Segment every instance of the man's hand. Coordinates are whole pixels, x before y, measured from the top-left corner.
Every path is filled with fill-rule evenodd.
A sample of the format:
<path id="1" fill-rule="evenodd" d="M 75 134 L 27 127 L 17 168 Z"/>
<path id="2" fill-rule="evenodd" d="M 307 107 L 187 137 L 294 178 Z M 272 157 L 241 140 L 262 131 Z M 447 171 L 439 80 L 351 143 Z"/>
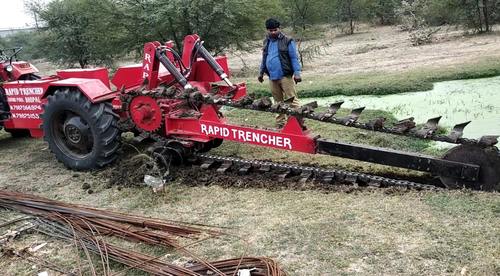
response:
<path id="1" fill-rule="evenodd" d="M 294 81 L 296 84 L 302 81 L 302 79 L 300 75 L 294 75 L 293 80 L 294 78 Z"/>
<path id="2" fill-rule="evenodd" d="M 259 75 L 258 78 L 257 78 L 260 83 L 262 83 L 264 80 L 264 76 L 263 75 Z"/>

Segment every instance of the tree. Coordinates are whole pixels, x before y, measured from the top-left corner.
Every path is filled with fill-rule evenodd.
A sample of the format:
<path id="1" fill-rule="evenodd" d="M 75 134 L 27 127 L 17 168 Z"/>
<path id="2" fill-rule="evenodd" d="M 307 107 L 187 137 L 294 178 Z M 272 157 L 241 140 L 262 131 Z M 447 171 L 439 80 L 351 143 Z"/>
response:
<path id="1" fill-rule="evenodd" d="M 42 8 L 44 4 L 43 0 L 24 0 L 24 3 L 25 9 L 31 13 L 35 22 L 35 28 L 38 30 L 41 26 L 43 23 L 40 19 L 38 13 Z"/>
<path id="2" fill-rule="evenodd" d="M 27 31 L 25 32 L 19 32 L 9 35 L 4 38 L 0 40 L 0 49 L 5 48 L 23 47 L 23 50 L 18 56 L 19 59 L 28 60 L 42 58 L 42 51 L 39 50 L 40 33 L 33 31 Z"/>
<path id="3" fill-rule="evenodd" d="M 400 24 L 399 26 L 403 31 L 407 31 L 411 32 L 417 30 L 428 27 L 428 22 L 425 17 L 425 10 L 427 10 L 428 1 L 424 0 L 403 0 L 400 7 L 396 10 L 396 14 L 398 18 Z"/>
<path id="4" fill-rule="evenodd" d="M 431 26 L 425 16 L 426 15 L 425 11 L 429 9 L 429 1 L 425 0 L 403 0 L 400 7 L 396 11 L 400 23 L 399 27 L 404 31 L 408 31 L 409 35 L 409 39 L 414 46 L 430 43 L 432 42 L 434 34 L 441 29 Z"/>
<path id="5" fill-rule="evenodd" d="M 368 14 L 367 10 L 369 9 L 369 0 L 332 0 L 331 6 L 333 9 L 335 16 L 334 20 L 336 24 L 341 30 L 343 32 L 347 34 L 354 34 L 356 26 L 356 22 L 364 18 Z"/>
<path id="6" fill-rule="evenodd" d="M 488 32 L 492 31 L 492 25 L 499 22 L 498 14 L 500 11 L 500 0 L 427 0 L 429 8 L 422 12 L 428 22 L 434 25 L 449 24 L 461 25 L 467 28 L 471 28 L 478 32 Z"/>
<path id="7" fill-rule="evenodd" d="M 124 35 L 125 31 L 123 27 L 120 23 L 120 17 L 116 15 L 117 11 L 117 7 L 112 0 L 54 0 L 43 6 L 32 6 L 36 13 L 45 23 L 45 27 L 41 34 L 41 43 L 40 47 L 44 52 L 44 57 L 51 61 L 71 66 L 76 63 L 82 68 L 86 67 L 90 64 L 104 64 L 111 65 L 115 57 L 124 53 L 125 51 L 120 45 L 126 38 Z"/>
<path id="8" fill-rule="evenodd" d="M 173 40 L 179 50 L 185 35 L 196 33 L 204 40 L 206 48 L 218 54 L 229 47 L 246 48 L 249 42 L 261 36 L 266 18 L 282 10 L 278 7 L 282 0 L 114 0 L 54 0 L 42 6 L 38 0 L 30 0 L 28 5 L 43 23 L 44 27 L 41 33 L 43 53 L 51 61 L 68 65 L 78 64 L 82 68 L 92 64 L 101 64 L 112 65 L 114 59 L 134 51 L 141 54 L 144 42 Z"/>
<path id="9" fill-rule="evenodd" d="M 322 0 L 282 0 L 283 9 L 286 11 L 287 19 L 286 21 L 288 22 L 296 33 L 304 33 L 307 27 L 315 24 L 324 22 L 328 17 L 326 10 L 327 4 L 328 1 Z"/>
<path id="10" fill-rule="evenodd" d="M 491 15 L 491 17 L 494 23 L 496 24 L 500 23 L 500 0 L 497 0 L 493 2 L 489 11 Z"/>
<path id="11" fill-rule="evenodd" d="M 254 1 L 242 0 L 152 0 L 146 1 L 124 0 L 120 2 L 126 11 L 125 17 L 128 21 L 123 24 L 129 25 L 130 36 L 136 47 L 147 41 L 172 39 L 178 48 L 182 47 L 182 40 L 185 35 L 196 33 L 205 41 L 205 46 L 210 50 L 219 53 L 231 46 L 238 48 L 244 48 L 247 41 L 258 38 L 264 27 L 264 21 L 269 12 L 278 10 L 276 1 L 258 0 Z M 140 35 L 132 34 L 136 31 L 140 31 Z M 147 38 L 145 41 L 139 38 Z"/>
<path id="12" fill-rule="evenodd" d="M 0 49 L 7 48 L 7 43 L 5 39 L 1 37 L 0 38 Z"/>
<path id="13" fill-rule="evenodd" d="M 401 0 L 377 0 L 368 2 L 370 11 L 373 15 L 372 16 L 376 18 L 379 24 L 384 25 L 393 25 L 396 21 L 396 16 L 395 11 L 401 4 Z"/>
<path id="14" fill-rule="evenodd" d="M 457 8 L 461 10 L 460 15 L 461 15 L 458 19 L 463 22 L 465 26 L 475 28 L 479 32 L 488 32 L 492 30 L 492 20 L 499 6 L 499 2 L 495 0 L 462 0 L 457 2 Z"/>

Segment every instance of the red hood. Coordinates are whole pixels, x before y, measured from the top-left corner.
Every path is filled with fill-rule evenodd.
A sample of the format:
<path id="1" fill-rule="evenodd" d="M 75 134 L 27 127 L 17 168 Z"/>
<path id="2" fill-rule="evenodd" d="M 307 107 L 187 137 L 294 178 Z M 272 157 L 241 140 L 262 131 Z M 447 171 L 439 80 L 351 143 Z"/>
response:
<path id="1" fill-rule="evenodd" d="M 18 61 L 16 62 L 12 62 L 13 69 L 12 74 L 13 79 L 16 80 L 20 78 L 20 76 L 31 73 L 38 73 L 39 71 L 35 66 L 27 62 L 22 61 Z"/>

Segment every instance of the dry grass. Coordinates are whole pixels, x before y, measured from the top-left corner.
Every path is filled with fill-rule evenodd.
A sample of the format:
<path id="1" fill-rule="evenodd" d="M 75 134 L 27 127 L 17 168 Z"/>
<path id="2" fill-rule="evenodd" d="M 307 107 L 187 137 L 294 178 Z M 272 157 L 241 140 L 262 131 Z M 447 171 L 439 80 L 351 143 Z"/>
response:
<path id="1" fill-rule="evenodd" d="M 367 275 L 378 274 L 401 275 L 455 275 L 466 270 L 472 275 L 494 275 L 500 273 L 500 240 L 499 235 L 500 201 L 499 194 L 455 191 L 441 192 L 402 192 L 386 190 L 367 190 L 350 193 L 338 192 L 280 190 L 223 188 L 216 185 L 191 187 L 178 184 L 180 180 L 170 184 L 163 193 L 155 194 L 147 187 L 108 187 L 104 172 L 74 172 L 64 169 L 46 149 L 46 145 L 40 140 L 28 139 L 12 139 L 2 132 L 0 136 L 2 160 L 0 164 L 0 188 L 37 194 L 55 199 L 169 219 L 228 227 L 237 236 L 244 237 L 247 242 L 233 238 L 206 243 L 193 249 L 209 259 L 215 259 L 245 255 L 264 255 L 278 259 L 291 275 Z M 10 245 L 19 248 L 49 240 L 49 245 L 35 255 L 41 258 L 48 259 L 70 270 L 77 264 L 72 247 L 31 233 Z M 43 268 L 17 258 L 1 256 L 0 266 L 5 275 L 23 275 L 34 274 Z M 136 244 L 134 248 L 157 254 L 169 254 Z M 85 182 L 90 184 L 93 193 L 89 194 L 80 188 Z M 13 217 L 18 215 L 1 210 L 0 217 Z M 114 271 L 120 271 L 124 267 L 114 266 Z"/>
<path id="2" fill-rule="evenodd" d="M 459 66 L 476 62 L 481 59 L 487 59 L 494 60 L 500 57 L 498 49 L 500 26 L 496 26 L 496 32 L 480 36 L 464 35 L 463 31 L 450 28 L 443 28 L 437 35 L 435 43 L 414 47 L 408 39 L 408 33 L 400 31 L 394 26 L 380 27 L 362 26 L 358 33 L 351 36 L 341 35 L 334 32 L 321 32 L 318 39 L 309 40 L 304 44 L 322 45 L 321 54 L 316 55 L 312 60 L 306 62 L 303 74 L 306 80 L 310 77 L 319 75 L 334 76 L 349 74 L 360 74 L 375 72 L 396 73 L 419 70 L 439 69 L 443 67 Z M 230 52 L 230 66 L 236 73 L 245 67 L 250 70 L 258 70 L 261 56 L 260 48 L 256 48 L 253 52 L 240 54 L 245 63 Z"/>
<path id="3" fill-rule="evenodd" d="M 407 33 L 400 31 L 395 27 L 375 27 L 363 26 L 359 32 L 351 36 L 339 35 L 333 32 L 320 32 L 319 38 L 304 42 L 306 48 L 312 45 L 320 45 L 321 51 L 305 63 L 302 74 L 304 82 L 298 86 L 299 96 L 304 97 L 320 97 L 336 95 L 380 95 L 429 90 L 433 89 L 433 82 L 449 80 L 490 77 L 500 75 L 500 52 L 497 47 L 500 40 L 499 32 L 483 35 L 464 35 L 463 31 L 444 27 L 438 34 L 435 43 L 415 47 L 409 42 Z M 269 94 L 268 85 L 259 84 L 256 79 L 260 61 L 260 48 L 248 53 L 228 53 L 231 70 L 243 81 L 247 82 L 249 90 L 258 94 Z"/>
<path id="4" fill-rule="evenodd" d="M 42 140 L 28 139 L 13 139 L 0 130 L 0 189 L 32 193 L 53 199 L 169 219 L 227 227 L 237 236 L 244 237 L 244 241 L 235 237 L 202 244 L 194 249 L 207 258 L 216 259 L 246 255 L 263 255 L 277 259 L 291 275 L 500 275 L 500 198 L 498 193 L 455 191 L 427 192 L 405 192 L 390 190 L 366 190 L 350 192 L 280 190 L 223 188 L 214 183 L 208 186 L 183 186 L 180 179 L 170 183 L 162 193 L 155 194 L 147 186 L 125 187 L 108 185 L 108 171 L 92 172 L 72 172 L 57 162 Z M 391 37 L 394 31 L 386 28 L 350 37 L 338 37 L 328 50 L 332 59 L 316 59 L 314 67 L 307 67 L 303 77 L 307 80 L 320 73 L 346 74 L 362 72 L 370 75 L 374 67 L 387 69 L 389 73 L 428 67 L 438 68 L 446 64 L 460 66 L 480 55 L 490 58 L 498 58 L 498 35 L 442 39 L 438 44 L 409 48 L 401 33 Z M 236 154 L 249 157 L 268 158 L 284 162 L 293 161 L 321 164 L 336 164 L 345 168 L 386 173 L 388 168 L 338 159 L 313 157 L 282 151 L 275 151 L 230 143 L 226 143 L 216 151 L 222 154 Z M 395 140 L 383 135 L 370 138 L 362 131 L 341 131 L 340 127 L 326 128 L 318 124 L 310 123 L 315 131 L 329 138 L 351 141 L 367 141 L 377 145 L 384 144 L 407 150 L 434 152 L 428 148 L 428 144 L 407 140 Z M 71 270 L 77 265 L 73 247 L 34 233 L 22 237 L 8 245 L 19 248 L 49 240 L 48 245 L 36 253 L 37 257 L 51 261 Z M 0 253 L 0 275 L 33 275 L 46 269 L 21 259 Z M 249 124 L 272 125 L 272 118 L 233 111 L 229 113 L 235 122 Z M 133 245 L 135 249 L 168 256 L 169 251 L 150 248 L 142 245 Z M 0 209 L 0 218 L 10 219 L 20 215 Z M 90 185 L 91 194 L 81 188 L 84 183 Z M 119 271 L 124 268 L 115 264 L 113 271 Z M 250 55 L 247 61 L 252 67 L 254 62 Z M 136 272 L 131 272 L 126 275 L 143 275 Z"/>

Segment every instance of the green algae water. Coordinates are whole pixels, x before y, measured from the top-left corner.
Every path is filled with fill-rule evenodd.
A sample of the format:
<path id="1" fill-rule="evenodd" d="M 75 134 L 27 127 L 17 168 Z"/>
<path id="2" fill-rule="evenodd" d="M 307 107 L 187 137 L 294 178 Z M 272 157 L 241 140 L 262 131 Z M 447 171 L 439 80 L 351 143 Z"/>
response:
<path id="1" fill-rule="evenodd" d="M 303 103 L 316 100 L 322 106 L 341 100 L 345 101 L 343 108 L 351 108 L 364 106 L 368 109 L 377 109 L 391 112 L 399 119 L 414 117 L 417 124 L 426 122 L 428 118 L 443 116 L 440 122 L 441 126 L 452 128 L 456 124 L 468 121 L 473 121 L 464 129 L 464 137 L 471 138 L 476 138 L 486 135 L 500 135 L 500 76 L 490 78 L 450 81 L 435 83 L 434 89 L 430 91 L 378 96 L 337 96 L 321 98 L 312 98 L 302 99 Z"/>

